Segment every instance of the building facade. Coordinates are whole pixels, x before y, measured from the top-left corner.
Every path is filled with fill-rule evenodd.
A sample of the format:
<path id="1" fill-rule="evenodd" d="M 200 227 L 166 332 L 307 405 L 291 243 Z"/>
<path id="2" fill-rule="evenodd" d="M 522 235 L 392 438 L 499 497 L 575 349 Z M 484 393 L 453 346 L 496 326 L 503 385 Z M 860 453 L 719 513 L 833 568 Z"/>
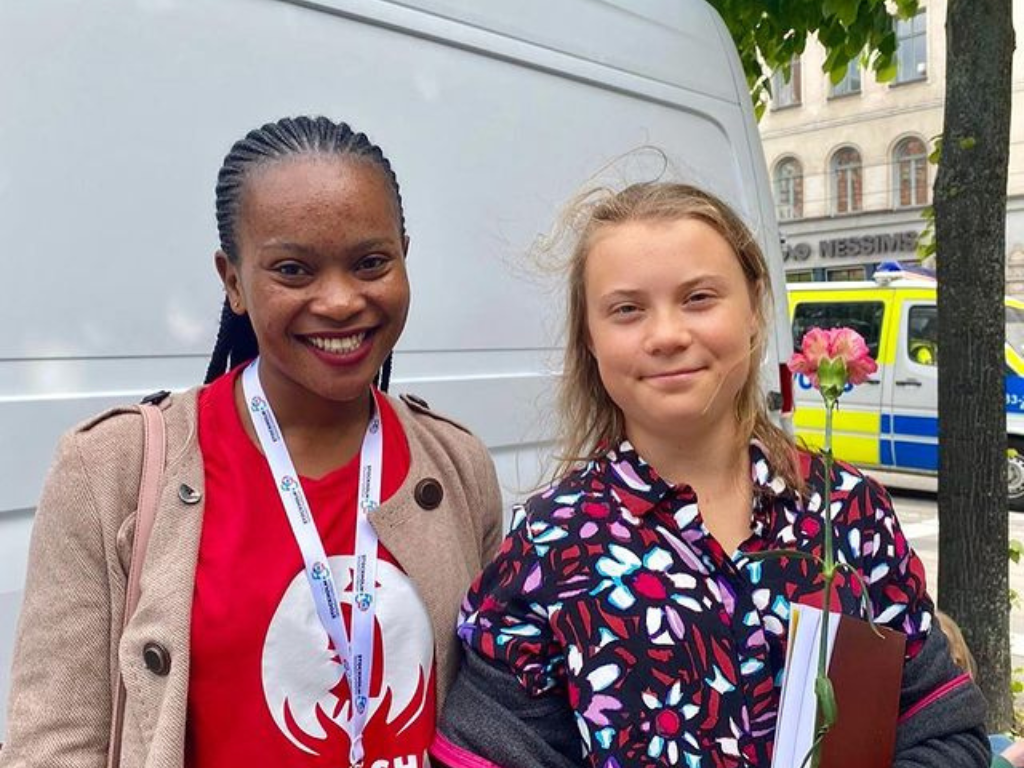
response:
<path id="1" fill-rule="evenodd" d="M 884 260 L 917 265 L 916 240 L 926 223 L 921 214 L 930 203 L 936 168 L 927 158 L 942 130 L 945 83 L 945 28 L 946 0 L 925 0 L 915 18 L 897 23 L 897 78 L 882 84 L 857 61 L 851 62 L 844 80 L 834 86 L 822 67 L 826 52 L 814 41 L 794 63 L 788 82 L 779 72 L 773 78 L 773 98 L 759 126 L 773 182 L 789 281 L 867 279 Z M 1013 98 L 1007 214 L 1007 293 L 1024 296 L 1024 52 L 1019 45 L 1013 61 Z M 1024 29 L 1024 0 L 1014 0 L 1014 28 Z"/>

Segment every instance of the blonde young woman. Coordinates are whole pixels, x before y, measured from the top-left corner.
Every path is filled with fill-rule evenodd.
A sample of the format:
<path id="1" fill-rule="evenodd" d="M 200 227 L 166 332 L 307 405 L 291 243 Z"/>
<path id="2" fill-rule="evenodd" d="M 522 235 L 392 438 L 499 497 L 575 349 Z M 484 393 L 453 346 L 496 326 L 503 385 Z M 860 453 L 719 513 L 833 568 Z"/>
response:
<path id="1" fill-rule="evenodd" d="M 576 217 L 578 238 L 568 269 L 568 329 L 560 407 L 565 463 L 559 480 L 515 510 L 513 528 L 495 561 L 479 576 L 464 603 L 459 631 L 468 655 L 451 695 L 431 754 L 448 765 L 555 766 L 768 766 L 771 760 L 791 601 L 818 599 L 819 578 L 793 560 L 751 561 L 751 553 L 795 546 L 811 552 L 820 547 L 822 461 L 801 451 L 767 417 L 758 381 L 771 298 L 768 270 L 757 244 L 738 216 L 717 198 L 688 185 L 649 182 L 589 199 Z M 908 636 L 896 751 L 896 766 L 987 766 L 983 701 L 977 687 L 951 663 L 943 633 L 932 630 L 933 605 L 925 590 L 924 570 L 898 525 L 886 490 L 847 465 L 834 468 L 835 534 L 842 556 L 862 572 L 877 619 Z M 845 612 L 856 613 L 859 597 L 850 582 L 837 590 Z"/>

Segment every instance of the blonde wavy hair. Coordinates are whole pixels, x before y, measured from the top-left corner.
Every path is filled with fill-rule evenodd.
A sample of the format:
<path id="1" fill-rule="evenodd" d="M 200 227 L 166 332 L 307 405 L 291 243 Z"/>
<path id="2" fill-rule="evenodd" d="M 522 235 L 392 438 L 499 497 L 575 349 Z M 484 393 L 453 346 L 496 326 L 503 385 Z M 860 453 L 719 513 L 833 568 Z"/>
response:
<path id="1" fill-rule="evenodd" d="M 760 361 L 764 358 L 772 301 L 770 276 L 764 256 L 752 234 L 736 213 L 720 199 L 691 185 L 659 181 L 634 184 L 618 192 L 603 188 L 583 193 L 570 202 L 562 218 L 560 237 L 569 237 L 573 243 L 566 266 L 568 292 L 564 362 L 559 387 L 559 451 L 556 473 L 558 477 L 600 456 L 609 445 L 616 445 L 626 437 L 624 415 L 605 390 L 596 361 L 588 347 L 587 311 L 584 276 L 587 257 L 597 234 L 604 228 L 630 222 L 662 222 L 693 218 L 710 226 L 729 243 L 745 274 L 756 315 L 756 331 L 751 341 L 750 372 L 735 401 L 734 412 L 744 441 L 759 440 L 774 470 L 781 475 L 791 489 L 803 490 L 796 449 L 790 437 L 770 420 L 759 380 Z"/>
<path id="2" fill-rule="evenodd" d="M 975 660 L 967 644 L 960 627 L 949 615 L 940 610 L 935 610 L 934 615 L 941 631 L 945 634 L 949 644 L 950 654 L 953 661 L 960 669 L 969 674 L 973 678 L 977 678 L 977 668 Z"/>

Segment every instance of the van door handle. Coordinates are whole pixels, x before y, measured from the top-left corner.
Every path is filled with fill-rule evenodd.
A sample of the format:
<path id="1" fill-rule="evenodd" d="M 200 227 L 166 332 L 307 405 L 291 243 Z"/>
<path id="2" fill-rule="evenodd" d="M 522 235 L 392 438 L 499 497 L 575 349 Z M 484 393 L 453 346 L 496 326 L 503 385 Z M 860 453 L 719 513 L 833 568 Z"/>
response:
<path id="1" fill-rule="evenodd" d="M 915 379 L 907 379 L 905 380 L 896 380 L 894 383 L 898 386 L 911 386 L 918 387 L 922 386 L 922 381 Z"/>
<path id="2" fill-rule="evenodd" d="M 866 379 L 865 383 L 872 385 L 878 385 L 881 383 L 879 379 L 872 379 L 868 378 L 870 379 Z"/>

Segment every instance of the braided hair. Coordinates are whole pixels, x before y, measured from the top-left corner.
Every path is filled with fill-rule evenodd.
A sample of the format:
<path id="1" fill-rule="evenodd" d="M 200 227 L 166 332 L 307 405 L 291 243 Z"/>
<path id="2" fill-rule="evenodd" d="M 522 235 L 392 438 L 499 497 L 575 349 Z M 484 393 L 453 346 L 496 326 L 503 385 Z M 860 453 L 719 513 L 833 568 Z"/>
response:
<path id="1" fill-rule="evenodd" d="M 344 122 L 336 123 L 325 117 L 285 118 L 252 131 L 234 144 L 224 160 L 218 175 L 216 190 L 216 215 L 221 250 L 233 264 L 238 264 L 237 225 L 245 182 L 255 169 L 272 162 L 294 156 L 313 155 L 349 157 L 371 163 L 382 171 L 393 192 L 399 217 L 401 236 L 405 237 L 405 223 L 399 184 L 388 160 L 378 146 L 372 143 L 365 134 L 356 132 Z M 258 355 L 258 343 L 248 315 L 236 315 L 225 297 L 217 338 L 204 381 L 209 383 L 235 365 Z M 387 391 L 393 362 L 389 354 L 375 381 L 383 391 Z"/>

